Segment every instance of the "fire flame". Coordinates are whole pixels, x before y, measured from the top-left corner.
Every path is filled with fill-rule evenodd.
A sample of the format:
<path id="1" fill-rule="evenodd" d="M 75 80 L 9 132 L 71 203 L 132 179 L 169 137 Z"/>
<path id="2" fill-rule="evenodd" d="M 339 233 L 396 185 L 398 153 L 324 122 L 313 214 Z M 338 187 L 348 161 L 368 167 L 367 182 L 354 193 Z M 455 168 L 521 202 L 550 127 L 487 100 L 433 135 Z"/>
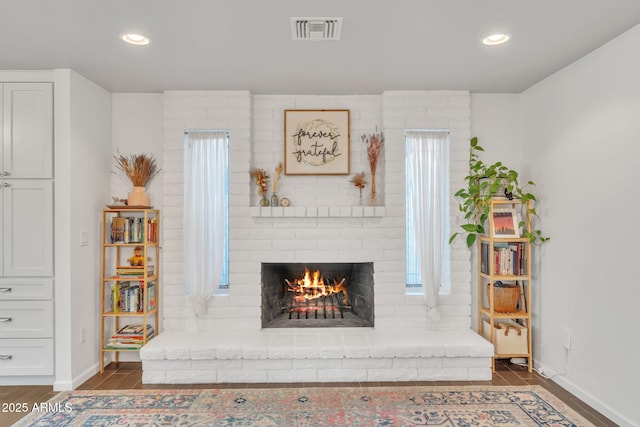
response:
<path id="1" fill-rule="evenodd" d="M 324 278 L 321 275 L 319 270 L 314 271 L 311 275 L 309 268 L 305 267 L 305 272 L 302 278 L 295 279 L 291 282 L 285 279 L 288 285 L 288 290 L 295 293 L 294 297 L 295 301 L 300 302 L 317 299 L 322 297 L 326 297 L 343 292 L 344 297 L 343 302 L 347 306 L 348 300 L 347 288 L 344 277 L 339 283 L 329 284 L 325 284 Z"/>

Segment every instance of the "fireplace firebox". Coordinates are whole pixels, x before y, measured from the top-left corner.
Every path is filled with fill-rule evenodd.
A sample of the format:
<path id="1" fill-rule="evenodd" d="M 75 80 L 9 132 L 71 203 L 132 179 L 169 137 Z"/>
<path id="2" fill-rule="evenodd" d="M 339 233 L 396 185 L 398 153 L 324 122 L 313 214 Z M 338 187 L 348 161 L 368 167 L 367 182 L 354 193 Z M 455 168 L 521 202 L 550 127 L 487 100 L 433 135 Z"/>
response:
<path id="1" fill-rule="evenodd" d="M 261 271 L 262 283 L 262 328 L 332 327 L 374 327 L 374 298 L 373 263 L 263 263 Z"/>

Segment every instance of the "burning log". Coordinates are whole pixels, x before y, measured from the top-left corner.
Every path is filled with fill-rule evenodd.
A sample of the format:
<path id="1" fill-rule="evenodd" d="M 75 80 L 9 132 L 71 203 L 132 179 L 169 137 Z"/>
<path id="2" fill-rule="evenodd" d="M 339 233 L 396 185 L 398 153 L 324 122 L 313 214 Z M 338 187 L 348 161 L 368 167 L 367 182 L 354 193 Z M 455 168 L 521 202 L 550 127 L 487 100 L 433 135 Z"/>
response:
<path id="1" fill-rule="evenodd" d="M 300 313 L 304 313 L 307 319 L 310 312 L 314 314 L 318 318 L 318 311 L 322 311 L 325 319 L 328 315 L 327 310 L 332 311 L 332 317 L 335 317 L 335 309 L 339 310 L 341 317 L 343 317 L 343 309 L 349 309 L 349 299 L 346 278 L 339 280 L 333 280 L 333 283 L 325 283 L 325 279 L 321 276 L 319 271 L 315 271 L 312 275 L 306 267 L 305 272 L 303 277 L 292 281 L 285 279 L 287 286 L 287 291 L 291 293 L 291 302 L 288 307 L 282 307 L 289 312 L 289 318 L 291 318 L 293 313 L 297 312 L 300 319 Z M 338 294 L 342 293 L 342 303 L 340 303 Z M 310 304 L 315 301 L 315 305 Z M 334 303 L 334 296 L 336 299 Z"/>

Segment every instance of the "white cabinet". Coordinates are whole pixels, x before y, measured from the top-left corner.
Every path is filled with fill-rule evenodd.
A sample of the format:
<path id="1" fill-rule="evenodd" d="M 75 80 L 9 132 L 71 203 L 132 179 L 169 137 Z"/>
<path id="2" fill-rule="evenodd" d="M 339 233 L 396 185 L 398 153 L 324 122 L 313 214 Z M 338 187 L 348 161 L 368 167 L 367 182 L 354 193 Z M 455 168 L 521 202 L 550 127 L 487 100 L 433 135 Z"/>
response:
<path id="1" fill-rule="evenodd" d="M 54 374 L 53 365 L 53 280 L 49 278 L 0 278 L 0 376 L 33 375 L 50 375 Z"/>
<path id="2" fill-rule="evenodd" d="M 0 155 L 0 174 L 5 178 L 53 178 L 53 100 L 52 83 L 0 83 L 2 128 L 2 151 Z"/>
<path id="3" fill-rule="evenodd" d="M 0 213 L 2 221 L 2 228 L 0 235 L 2 243 L 1 254 L 0 276 L 7 277 L 48 277 L 53 275 L 53 185 L 51 180 L 30 180 L 2 179 L 0 183 L 1 200 L 0 205 Z"/>
<path id="4" fill-rule="evenodd" d="M 50 376 L 54 374 L 54 329 L 53 206 L 53 83 L 26 83 L 5 82 L 0 84 L 0 380 L 5 376 Z"/>
<path id="5" fill-rule="evenodd" d="M 40 300 L 53 300 L 53 280 L 50 278 L 0 278 L 0 301 Z"/>
<path id="6" fill-rule="evenodd" d="M 0 336 L 8 338 L 45 338 L 53 336 L 53 301 L 0 301 Z"/>
<path id="7" fill-rule="evenodd" d="M 25 375 L 51 375 L 54 373 L 53 352 L 53 339 L 2 339 L 0 342 L 0 376 Z"/>
<path id="8" fill-rule="evenodd" d="M 0 154 L 0 240 L 3 244 L 0 248 L 0 277 L 49 277 L 53 275 L 53 184 L 51 180 L 53 176 L 53 84 L 46 82 L 0 83 L 0 122 L 1 128 L 0 139 L 2 147 Z"/>

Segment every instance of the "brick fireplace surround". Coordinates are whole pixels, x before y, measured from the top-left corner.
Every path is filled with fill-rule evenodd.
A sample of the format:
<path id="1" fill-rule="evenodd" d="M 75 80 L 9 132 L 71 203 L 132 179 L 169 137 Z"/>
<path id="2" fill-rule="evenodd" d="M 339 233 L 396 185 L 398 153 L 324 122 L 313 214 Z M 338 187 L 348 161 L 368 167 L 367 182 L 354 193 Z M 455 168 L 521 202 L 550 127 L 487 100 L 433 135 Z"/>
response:
<path id="1" fill-rule="evenodd" d="M 469 93 L 465 91 L 390 91 L 377 95 L 329 96 L 297 95 L 254 95 L 246 91 L 173 91 L 164 93 L 164 131 L 162 211 L 163 215 L 161 269 L 163 281 L 161 333 L 141 350 L 144 383 L 319 382 L 441 380 L 490 380 L 492 345 L 471 330 L 471 266 L 469 252 L 461 241 L 452 247 L 451 288 L 442 292 L 438 301 L 439 316 L 428 315 L 423 296 L 408 293 L 404 283 L 404 223 L 404 130 L 409 129 L 449 129 L 451 146 L 451 188 L 461 186 L 466 173 L 470 127 Z M 183 137 L 185 129 L 222 129 L 230 131 L 230 286 L 228 292 L 220 292 L 210 299 L 206 316 L 196 318 L 184 293 L 183 236 L 182 229 Z M 370 262 L 374 263 L 375 327 L 261 329 L 261 267 L 262 263 Z M 357 191 L 346 176 L 282 176 L 277 195 L 291 199 L 291 207 L 259 207 L 255 189 L 248 172 L 253 165 L 271 172 L 283 157 L 284 109 L 350 109 L 350 151 L 351 175 L 369 169 L 364 145 L 359 136 L 382 128 L 386 138 L 377 176 L 379 198 L 377 206 L 359 206 Z M 452 225 L 461 223 L 452 197 Z"/>

